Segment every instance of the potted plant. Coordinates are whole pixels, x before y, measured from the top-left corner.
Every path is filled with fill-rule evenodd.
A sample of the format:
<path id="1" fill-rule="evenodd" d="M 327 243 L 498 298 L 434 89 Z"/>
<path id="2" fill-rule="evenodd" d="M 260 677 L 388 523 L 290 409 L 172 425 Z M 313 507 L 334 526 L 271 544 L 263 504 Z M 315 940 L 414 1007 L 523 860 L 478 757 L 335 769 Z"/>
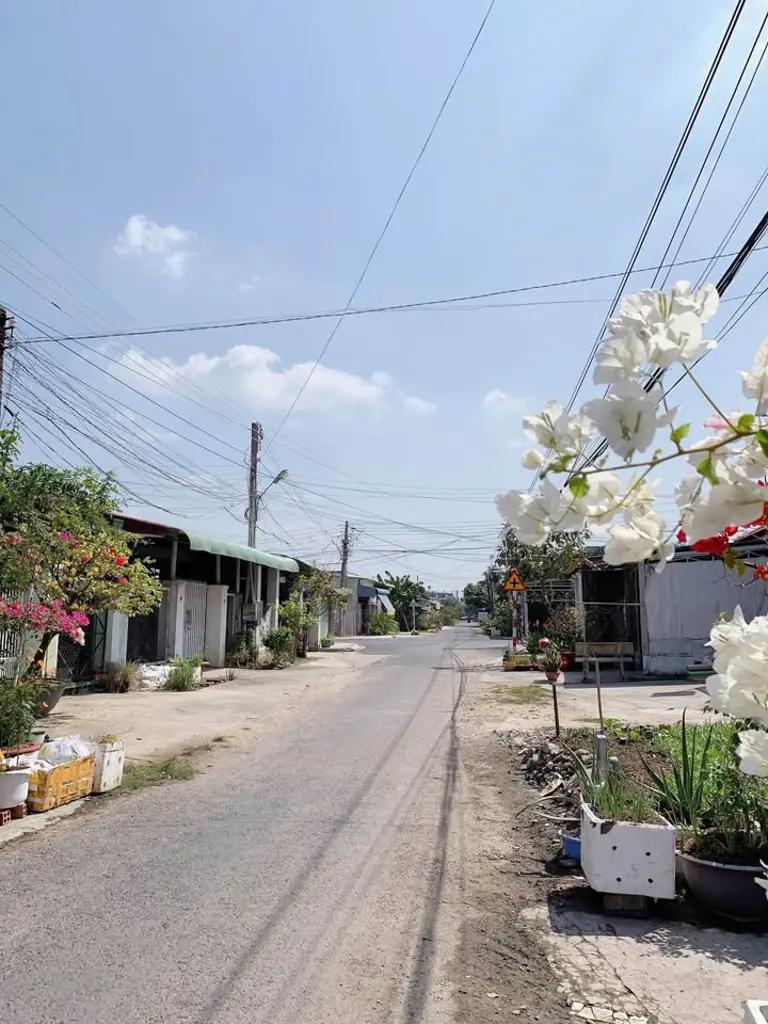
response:
<path id="1" fill-rule="evenodd" d="M 561 654 L 559 648 L 552 642 L 542 640 L 539 643 L 544 645 L 541 650 L 536 659 L 538 667 L 544 672 L 548 681 L 552 682 L 556 682 L 559 676 L 561 659 Z"/>
<path id="2" fill-rule="evenodd" d="M 583 613 L 574 606 L 560 605 L 551 612 L 546 623 L 548 635 L 556 643 L 560 650 L 561 656 L 560 670 L 565 672 L 574 670 L 575 664 L 575 653 L 576 643 L 582 638 L 584 624 Z"/>
<path id="3" fill-rule="evenodd" d="M 512 671 L 515 667 L 515 656 L 511 647 L 508 643 L 502 654 L 502 666 L 504 671 Z"/>
<path id="4" fill-rule="evenodd" d="M 661 811 L 679 826 L 680 842 L 677 857 L 688 888 L 700 903 L 715 914 L 741 922 L 768 921 L 768 903 L 756 897 L 755 885 L 763 876 L 763 861 L 768 860 L 768 813 L 763 798 L 763 785 L 757 778 L 747 777 L 739 771 L 736 749 L 738 738 L 736 725 L 687 726 L 684 718 L 679 752 L 673 755 L 671 770 L 663 774 L 646 765 Z"/>
<path id="5" fill-rule="evenodd" d="M 321 647 L 327 649 L 332 647 L 335 642 L 335 637 L 332 633 L 322 638 L 320 642 Z"/>
<path id="6" fill-rule="evenodd" d="M 675 895 L 675 846 L 676 830 L 666 822 L 660 823 L 647 789 L 626 778 L 617 770 L 609 771 L 603 782 L 596 779 L 592 771 L 574 754 L 581 795 L 581 864 L 590 886 L 598 893 L 673 899 Z"/>
<path id="7" fill-rule="evenodd" d="M 39 748 L 40 744 L 30 744 L 30 735 L 36 716 L 36 704 L 37 694 L 36 687 L 26 683 L 16 685 L 4 679 L 0 684 L 0 750 L 8 757 L 32 751 Z"/>

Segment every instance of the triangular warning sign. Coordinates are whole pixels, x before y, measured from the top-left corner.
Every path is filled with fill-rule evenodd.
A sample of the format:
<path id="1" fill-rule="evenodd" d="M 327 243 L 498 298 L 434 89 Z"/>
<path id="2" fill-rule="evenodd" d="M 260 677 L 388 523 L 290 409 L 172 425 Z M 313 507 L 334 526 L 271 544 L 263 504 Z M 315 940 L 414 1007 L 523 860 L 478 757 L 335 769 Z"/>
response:
<path id="1" fill-rule="evenodd" d="M 516 568 L 511 569 L 508 577 L 502 588 L 507 592 L 525 592 L 526 586 Z"/>

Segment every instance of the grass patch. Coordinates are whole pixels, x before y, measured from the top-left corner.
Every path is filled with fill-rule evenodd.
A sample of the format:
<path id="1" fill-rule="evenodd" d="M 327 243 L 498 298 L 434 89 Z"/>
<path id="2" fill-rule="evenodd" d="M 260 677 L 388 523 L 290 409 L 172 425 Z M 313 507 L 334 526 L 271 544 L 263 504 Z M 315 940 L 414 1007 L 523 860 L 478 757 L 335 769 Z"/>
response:
<path id="1" fill-rule="evenodd" d="M 189 780 L 195 775 L 195 769 L 189 759 L 182 757 L 175 757 L 154 762 L 139 762 L 135 761 L 126 763 L 120 792 L 132 792 L 150 786 L 174 780 Z"/>
<path id="2" fill-rule="evenodd" d="M 551 695 L 548 688 L 535 685 L 519 686 L 499 685 L 493 688 L 493 693 L 497 702 L 518 705 L 537 705 L 551 702 Z"/>
<path id="3" fill-rule="evenodd" d="M 213 737 L 213 743 L 217 743 L 221 744 L 226 742 L 226 737 L 222 735 L 221 736 L 217 736 Z"/>

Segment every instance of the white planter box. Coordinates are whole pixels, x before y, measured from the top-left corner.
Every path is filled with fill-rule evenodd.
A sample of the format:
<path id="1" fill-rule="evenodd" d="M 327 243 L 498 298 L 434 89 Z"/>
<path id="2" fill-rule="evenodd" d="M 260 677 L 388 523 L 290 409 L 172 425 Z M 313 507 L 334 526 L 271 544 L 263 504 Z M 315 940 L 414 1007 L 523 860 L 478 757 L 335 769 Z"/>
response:
<path id="1" fill-rule="evenodd" d="M 125 740 L 121 739 L 113 743 L 96 743 L 94 780 L 92 792 L 101 793 L 117 788 L 122 782 L 125 760 Z"/>
<path id="2" fill-rule="evenodd" d="M 607 820 L 600 819 L 587 804 L 582 803 L 581 842 L 581 864 L 588 882 L 596 892 L 672 899 L 675 895 L 675 849 L 676 831 L 672 826 Z"/>
<path id="3" fill-rule="evenodd" d="M 768 1024 L 768 1002 L 760 1000 L 750 1000 L 745 1003 L 744 1024 Z"/>

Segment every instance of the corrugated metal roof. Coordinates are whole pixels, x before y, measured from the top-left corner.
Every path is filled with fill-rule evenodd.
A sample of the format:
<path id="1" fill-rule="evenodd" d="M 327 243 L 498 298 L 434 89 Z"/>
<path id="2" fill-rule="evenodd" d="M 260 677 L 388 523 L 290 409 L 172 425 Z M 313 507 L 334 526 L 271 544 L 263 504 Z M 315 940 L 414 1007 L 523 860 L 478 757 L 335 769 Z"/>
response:
<path id="1" fill-rule="evenodd" d="M 226 556 L 292 573 L 299 573 L 299 564 L 293 558 L 263 552 L 243 544 L 212 537 L 187 531 L 183 531 L 189 541 L 189 545 L 191 550 Z"/>

